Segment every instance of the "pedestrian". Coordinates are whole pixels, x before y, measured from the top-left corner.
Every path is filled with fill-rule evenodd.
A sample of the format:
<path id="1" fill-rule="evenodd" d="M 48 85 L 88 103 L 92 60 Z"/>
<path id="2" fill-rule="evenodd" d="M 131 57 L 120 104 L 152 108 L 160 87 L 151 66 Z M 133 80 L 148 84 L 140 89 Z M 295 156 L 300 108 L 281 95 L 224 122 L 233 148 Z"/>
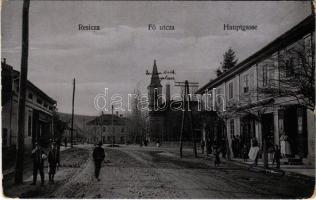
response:
<path id="1" fill-rule="evenodd" d="M 67 147 L 67 138 L 65 136 L 64 141 L 65 147 Z"/>
<path id="2" fill-rule="evenodd" d="M 213 152 L 215 157 L 214 162 L 215 167 L 219 166 L 220 162 L 220 155 L 219 157 L 220 153 L 220 149 L 217 144 L 214 144 L 213 147 L 214 147 Z"/>
<path id="3" fill-rule="evenodd" d="M 100 181 L 99 176 L 101 168 L 101 164 L 105 157 L 105 153 L 103 148 L 100 146 L 102 146 L 102 142 L 100 141 L 98 144 L 98 146 L 94 148 L 93 152 L 93 156 L 95 167 L 95 178 L 99 181 Z"/>
<path id="4" fill-rule="evenodd" d="M 227 149 L 225 148 L 227 148 L 226 143 L 226 141 L 223 137 L 222 142 L 222 157 L 225 158 L 226 158 Z"/>
<path id="5" fill-rule="evenodd" d="M 235 140 L 236 145 L 237 157 L 240 158 L 243 156 L 240 154 L 242 154 L 242 150 L 243 146 L 240 141 L 240 137 L 238 134 L 235 139 L 236 141 Z"/>
<path id="6" fill-rule="evenodd" d="M 160 140 L 158 138 L 156 145 L 158 147 L 160 147 Z"/>
<path id="7" fill-rule="evenodd" d="M 49 183 L 54 184 L 54 176 L 56 172 L 56 169 L 59 165 L 59 157 L 56 143 L 54 142 L 52 142 L 51 150 L 49 151 L 48 155 L 49 173 Z"/>
<path id="8" fill-rule="evenodd" d="M 236 158 L 237 156 L 237 147 L 236 138 L 233 134 L 232 138 L 232 142 L 231 143 L 232 147 L 233 157 Z"/>
<path id="9" fill-rule="evenodd" d="M 255 166 L 257 166 L 259 151 L 260 150 L 258 145 L 257 140 L 254 139 L 248 155 L 251 160 L 253 160 L 254 163 L 252 164 Z"/>
<path id="10" fill-rule="evenodd" d="M 45 185 L 44 184 L 44 161 L 47 157 L 45 153 L 37 142 L 36 141 L 34 149 L 32 150 L 33 168 L 33 183 L 32 181 L 31 185 L 36 185 L 37 177 L 37 175 L 38 171 L 39 171 L 41 179 L 41 186 Z"/>
<path id="11" fill-rule="evenodd" d="M 201 150 L 202 154 L 204 154 L 205 142 L 202 138 L 201 143 Z"/>
<path id="12" fill-rule="evenodd" d="M 242 149 L 242 157 L 244 162 L 247 162 L 248 156 L 248 149 L 246 144 L 245 144 Z"/>
<path id="13" fill-rule="evenodd" d="M 278 145 L 275 145 L 274 152 L 273 163 L 272 163 L 273 165 L 275 161 L 276 163 L 276 168 L 279 169 L 280 167 L 280 162 L 281 154 L 280 149 Z"/>

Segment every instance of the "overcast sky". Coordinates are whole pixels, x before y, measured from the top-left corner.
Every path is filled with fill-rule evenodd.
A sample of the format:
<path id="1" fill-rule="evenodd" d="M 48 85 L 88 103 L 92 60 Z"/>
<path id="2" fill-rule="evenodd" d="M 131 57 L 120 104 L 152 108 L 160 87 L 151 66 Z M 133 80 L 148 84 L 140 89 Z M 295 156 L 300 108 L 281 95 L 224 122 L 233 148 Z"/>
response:
<path id="1" fill-rule="evenodd" d="M 151 77 L 145 75 L 146 70 L 152 71 L 153 60 L 157 59 L 158 71 L 174 69 L 176 73 L 176 81 L 186 80 L 199 82 L 201 86 L 215 77 L 214 70 L 219 66 L 224 52 L 230 47 L 234 49 L 240 62 L 244 59 L 302 20 L 312 12 L 310 2 L 284 2 L 206 2 L 139 2 L 65 1 L 31 1 L 30 7 L 29 64 L 28 78 L 35 84 L 58 102 L 58 111 L 71 113 L 72 80 L 75 76 L 77 83 L 76 88 L 75 113 L 80 114 L 94 115 L 98 113 L 93 102 L 95 95 L 103 92 L 105 88 L 109 88 L 109 94 L 116 93 L 125 96 L 138 86 L 144 93 Z M 7 63 L 13 65 L 15 69 L 20 70 L 22 1 L 2 1 L 2 57 L 7 58 Z M 258 31 L 223 31 L 224 24 L 239 25 L 258 25 Z M 148 24 L 165 25 L 171 25 L 175 26 L 175 31 L 148 31 Z M 101 31 L 78 31 L 78 24 L 101 26 Z M 173 94 L 176 89 L 172 87 Z"/>

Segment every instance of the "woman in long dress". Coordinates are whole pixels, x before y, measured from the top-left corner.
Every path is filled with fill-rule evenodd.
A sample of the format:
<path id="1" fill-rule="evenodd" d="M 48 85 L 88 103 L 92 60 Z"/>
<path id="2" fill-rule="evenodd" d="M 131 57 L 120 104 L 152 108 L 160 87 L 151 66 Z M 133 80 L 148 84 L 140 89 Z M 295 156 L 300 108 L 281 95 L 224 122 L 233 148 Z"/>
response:
<path id="1" fill-rule="evenodd" d="M 253 142 L 252 140 L 252 145 L 248 154 L 249 159 L 253 161 L 254 162 L 253 165 L 256 166 L 257 166 L 258 157 L 259 151 L 259 147 L 256 140 L 254 140 Z"/>
<path id="2" fill-rule="evenodd" d="M 282 157 L 286 157 L 286 155 L 290 155 L 291 153 L 290 148 L 290 144 L 288 140 L 288 136 L 286 135 L 281 135 L 280 139 L 281 153 Z"/>

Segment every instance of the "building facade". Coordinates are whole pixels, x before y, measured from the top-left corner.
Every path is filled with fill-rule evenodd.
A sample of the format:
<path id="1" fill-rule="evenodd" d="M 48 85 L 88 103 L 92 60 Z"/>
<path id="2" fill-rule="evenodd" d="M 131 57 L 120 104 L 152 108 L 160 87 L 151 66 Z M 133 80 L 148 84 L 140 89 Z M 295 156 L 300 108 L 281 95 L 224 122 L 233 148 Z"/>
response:
<path id="1" fill-rule="evenodd" d="M 203 95 L 208 91 L 212 91 L 215 101 L 209 101 L 211 108 L 216 108 L 216 111 L 223 120 L 225 124 L 226 130 L 223 137 L 227 137 L 231 152 L 232 140 L 233 136 L 239 135 L 241 144 L 250 147 L 253 139 L 256 139 L 262 147 L 265 140 L 268 150 L 275 145 L 280 146 L 283 140 L 287 141 L 287 152 L 285 156 L 290 159 L 298 159 L 307 164 L 314 165 L 315 159 L 315 117 L 311 108 L 306 107 L 305 96 L 285 95 L 281 93 L 285 90 L 287 80 L 293 75 L 289 69 L 295 70 L 299 70 L 301 65 L 309 65 L 311 70 L 315 70 L 314 55 L 314 28 L 315 19 L 313 15 L 308 17 L 288 31 L 240 63 L 236 66 L 200 88 L 197 93 Z M 301 62 L 298 57 L 299 53 L 304 56 L 305 62 Z M 312 76 L 315 72 L 311 71 Z M 269 91 L 277 91 L 274 93 Z M 213 107 L 214 103 L 217 105 Z"/>
<path id="2" fill-rule="evenodd" d="M 56 101 L 50 97 L 31 82 L 29 80 L 27 83 L 26 99 L 25 126 L 25 132 L 24 139 L 26 148 L 31 148 L 34 143 L 38 142 L 43 145 L 47 145 L 50 139 L 53 137 L 52 132 L 52 117 L 56 107 Z M 8 65 L 5 60 L 1 62 L 2 72 L 2 147 L 7 148 L 17 144 L 18 120 L 18 105 L 19 83 L 20 74 L 18 71 L 14 70 L 12 66 Z"/>
<path id="3" fill-rule="evenodd" d="M 103 114 L 102 112 L 102 115 L 97 117 L 89 122 L 87 124 L 90 134 L 91 132 L 91 137 L 89 138 L 89 142 L 98 143 L 96 142 L 102 141 L 103 143 L 107 143 L 111 144 L 112 142 L 115 144 L 119 143 L 120 144 L 126 144 L 129 138 L 129 131 L 127 130 L 127 126 L 126 117 L 125 119 L 122 115 L 114 114 Z"/>

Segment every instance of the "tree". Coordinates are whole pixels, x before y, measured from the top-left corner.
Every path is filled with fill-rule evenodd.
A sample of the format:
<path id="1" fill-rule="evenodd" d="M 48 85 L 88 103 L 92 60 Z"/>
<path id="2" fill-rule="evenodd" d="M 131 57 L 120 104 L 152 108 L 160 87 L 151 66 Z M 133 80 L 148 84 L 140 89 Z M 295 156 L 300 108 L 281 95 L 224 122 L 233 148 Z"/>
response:
<path id="1" fill-rule="evenodd" d="M 281 51 L 276 55 L 272 56 L 264 67 L 266 68 L 266 71 L 263 71 L 262 81 L 267 83 L 258 88 L 258 93 L 261 94 L 272 97 L 284 97 L 291 98 L 301 105 L 312 111 L 314 110 L 315 104 L 315 66 L 313 60 L 313 52 L 311 38 L 309 39 L 308 37 L 297 42 L 290 48 Z M 278 76 L 274 75 L 278 73 Z"/>
<path id="2" fill-rule="evenodd" d="M 215 72 L 216 72 L 217 77 L 218 77 L 223 74 L 223 73 L 220 67 L 218 67 Z"/>
<path id="3" fill-rule="evenodd" d="M 128 129 L 130 132 L 130 138 L 133 142 L 134 143 L 139 143 L 141 144 L 143 139 L 146 137 L 146 129 L 147 123 L 146 119 L 148 115 L 149 114 L 145 111 L 140 109 L 139 107 L 141 103 L 139 100 L 140 96 L 141 98 L 141 93 L 139 89 L 135 89 L 134 92 L 135 95 L 132 102 L 131 103 L 132 110 L 131 114 L 127 116 L 128 120 L 127 121 L 127 125 Z"/>
<path id="4" fill-rule="evenodd" d="M 216 72 L 217 77 L 224 73 L 230 69 L 236 66 L 238 59 L 236 59 L 236 56 L 234 51 L 230 48 L 224 53 L 223 58 L 223 62 L 221 62 L 221 66 L 218 68 L 217 68 L 215 72 Z"/>

